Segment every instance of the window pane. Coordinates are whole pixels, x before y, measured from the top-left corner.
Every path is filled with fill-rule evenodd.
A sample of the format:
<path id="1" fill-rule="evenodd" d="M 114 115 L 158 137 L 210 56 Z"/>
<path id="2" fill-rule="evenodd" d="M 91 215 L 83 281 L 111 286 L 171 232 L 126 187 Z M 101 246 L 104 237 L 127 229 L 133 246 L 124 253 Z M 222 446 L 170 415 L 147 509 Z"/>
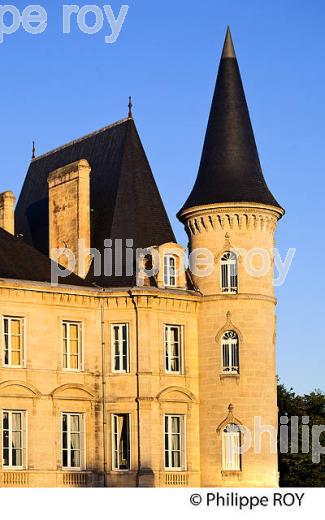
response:
<path id="1" fill-rule="evenodd" d="M 77 340 L 78 338 L 78 326 L 79 325 L 70 323 L 69 329 L 70 335 L 70 339 L 72 339 Z"/>
<path id="2" fill-rule="evenodd" d="M 68 454 L 67 450 L 63 450 L 62 459 L 63 468 L 64 467 L 68 467 Z"/>
<path id="3" fill-rule="evenodd" d="M 70 418 L 70 426 L 71 432 L 79 432 L 80 430 L 80 416 L 78 415 L 71 415 Z"/>
<path id="4" fill-rule="evenodd" d="M 12 351 L 11 358 L 11 364 L 17 366 L 21 364 L 21 360 L 20 351 Z"/>
<path id="5" fill-rule="evenodd" d="M 4 412 L 3 415 L 3 429 L 8 429 L 9 427 L 9 416 L 7 412 Z"/>
<path id="6" fill-rule="evenodd" d="M 11 320 L 11 334 L 14 335 L 20 335 L 20 324 L 21 326 L 20 320 L 13 320 L 15 319 Z"/>
<path id="7" fill-rule="evenodd" d="M 9 448 L 9 431 L 3 431 L 3 447 L 5 448 Z"/>
<path id="8" fill-rule="evenodd" d="M 71 467 L 79 467 L 81 466 L 80 459 L 80 451 L 71 450 Z"/>
<path id="9" fill-rule="evenodd" d="M 4 333 L 7 334 L 8 334 L 9 330 L 9 321 L 6 317 L 6 319 L 4 319 Z"/>
<path id="10" fill-rule="evenodd" d="M 5 448 L 7 449 L 3 449 L 3 465 L 5 466 L 9 466 L 9 449 Z"/>

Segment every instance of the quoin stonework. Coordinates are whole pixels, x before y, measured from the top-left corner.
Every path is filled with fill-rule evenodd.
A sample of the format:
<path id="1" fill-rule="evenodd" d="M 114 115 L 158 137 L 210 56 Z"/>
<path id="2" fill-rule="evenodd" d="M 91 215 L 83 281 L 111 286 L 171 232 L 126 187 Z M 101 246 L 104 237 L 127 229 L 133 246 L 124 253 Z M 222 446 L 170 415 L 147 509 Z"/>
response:
<path id="1" fill-rule="evenodd" d="M 261 277 L 247 271 L 238 250 L 265 250 L 273 261 L 275 228 L 284 212 L 269 190 L 262 173 L 231 35 L 228 29 L 222 55 L 198 175 L 192 191 L 178 215 L 188 235 L 188 253 L 209 251 L 215 267 L 205 276 L 190 269 L 182 270 L 186 248 L 177 243 L 133 120 L 131 102 L 127 118 L 41 156 L 33 157 L 15 209 L 15 196 L 8 190 L 0 195 L 0 293 L 1 335 L 0 386 L 0 485 L 10 487 L 194 487 L 198 486 L 249 487 L 278 486 L 277 452 L 270 450 L 269 435 L 262 436 L 260 449 L 240 453 L 238 448 L 245 440 L 244 428 L 253 431 L 256 416 L 262 424 L 277 428 L 276 376 L 275 359 L 276 327 L 273 268 Z M 154 257 L 160 259 L 158 271 L 139 282 L 138 263 L 132 253 L 139 249 L 146 251 L 140 262 L 149 271 Z M 72 269 L 53 284 L 53 270 L 69 268 L 68 250 L 76 259 Z M 81 263 L 79 247 L 80 240 L 90 252 Z"/>

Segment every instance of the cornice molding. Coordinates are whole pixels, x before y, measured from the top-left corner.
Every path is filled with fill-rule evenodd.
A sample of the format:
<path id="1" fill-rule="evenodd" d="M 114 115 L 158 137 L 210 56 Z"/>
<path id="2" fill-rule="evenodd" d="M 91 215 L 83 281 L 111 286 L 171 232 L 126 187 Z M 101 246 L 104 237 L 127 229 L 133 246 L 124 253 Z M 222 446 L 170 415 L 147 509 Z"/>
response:
<path id="1" fill-rule="evenodd" d="M 277 304 L 277 300 L 275 297 L 267 295 L 252 293 L 239 293 L 237 294 L 226 294 L 228 295 L 220 294 L 209 294 L 202 296 L 201 302 L 224 301 L 224 302 L 242 300 L 254 300 L 265 301 L 271 303 L 275 305 Z"/>
<path id="2" fill-rule="evenodd" d="M 230 203 L 228 204 L 218 204 L 206 206 L 199 206 L 185 210 L 182 214 L 182 219 L 185 223 L 190 235 L 195 235 L 220 229 L 225 230 L 256 230 L 274 233 L 278 220 L 283 216 L 284 211 L 279 208 L 260 204 L 236 203 Z"/>

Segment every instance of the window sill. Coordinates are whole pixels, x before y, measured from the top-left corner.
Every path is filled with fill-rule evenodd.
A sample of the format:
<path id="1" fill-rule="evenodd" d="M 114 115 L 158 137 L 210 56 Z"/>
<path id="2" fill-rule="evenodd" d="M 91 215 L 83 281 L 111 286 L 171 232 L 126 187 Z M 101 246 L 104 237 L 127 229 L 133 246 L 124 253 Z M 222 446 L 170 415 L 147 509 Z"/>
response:
<path id="1" fill-rule="evenodd" d="M 113 469 L 109 472 L 112 474 L 121 475 L 132 474 L 135 473 L 131 470 L 133 469 L 124 469 L 126 470 L 120 469 Z"/>
<path id="2" fill-rule="evenodd" d="M 76 369 L 62 368 L 62 372 L 67 373 L 81 373 L 85 372 L 84 369 Z"/>
<path id="3" fill-rule="evenodd" d="M 240 374 L 238 373 L 222 373 L 219 375 L 221 383 L 223 383 L 225 379 L 231 379 L 235 380 L 237 384 L 239 384 L 240 376 Z"/>
<path id="4" fill-rule="evenodd" d="M 57 469 L 59 469 L 59 471 L 66 472 L 71 472 L 80 473 L 88 471 L 86 469 L 71 467 L 62 467 Z"/>
<path id="5" fill-rule="evenodd" d="M 2 367 L 2 368 L 7 369 L 22 370 L 26 369 L 26 366 L 24 365 L 19 366 L 11 365 L 7 365 L 3 364 Z"/>
<path id="6" fill-rule="evenodd" d="M 22 467 L 10 466 L 4 466 L 0 469 L 5 472 L 19 472 L 26 471 L 26 468 Z"/>
<path id="7" fill-rule="evenodd" d="M 236 478 L 237 480 L 241 480 L 242 476 L 242 471 L 240 470 L 222 470 L 221 473 L 223 479 L 232 478 Z"/>

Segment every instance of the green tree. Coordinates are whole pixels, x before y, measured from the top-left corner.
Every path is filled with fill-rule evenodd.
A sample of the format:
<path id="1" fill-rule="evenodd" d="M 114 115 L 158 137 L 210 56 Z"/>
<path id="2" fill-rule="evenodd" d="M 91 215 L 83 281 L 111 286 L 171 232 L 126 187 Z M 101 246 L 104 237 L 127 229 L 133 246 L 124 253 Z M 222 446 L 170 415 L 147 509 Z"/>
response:
<path id="1" fill-rule="evenodd" d="M 280 486 L 285 487 L 325 487 L 325 455 L 321 455 L 321 459 L 319 463 L 312 462 L 312 426 L 317 425 L 325 425 L 325 395 L 321 390 L 317 389 L 310 393 L 302 396 L 296 395 L 291 387 L 288 391 L 282 384 L 278 384 L 278 393 L 279 425 L 280 427 L 280 417 L 286 416 L 288 419 L 289 438 L 288 453 L 280 453 L 280 445 L 279 448 L 279 458 Z M 302 417 L 309 417 L 309 444 L 310 448 L 308 453 L 302 453 L 301 449 L 302 441 Z M 292 417 L 298 417 L 298 434 L 299 446 L 298 453 L 291 453 L 292 441 L 290 433 L 291 431 Z M 325 447 L 325 431 L 320 437 L 321 444 Z"/>

